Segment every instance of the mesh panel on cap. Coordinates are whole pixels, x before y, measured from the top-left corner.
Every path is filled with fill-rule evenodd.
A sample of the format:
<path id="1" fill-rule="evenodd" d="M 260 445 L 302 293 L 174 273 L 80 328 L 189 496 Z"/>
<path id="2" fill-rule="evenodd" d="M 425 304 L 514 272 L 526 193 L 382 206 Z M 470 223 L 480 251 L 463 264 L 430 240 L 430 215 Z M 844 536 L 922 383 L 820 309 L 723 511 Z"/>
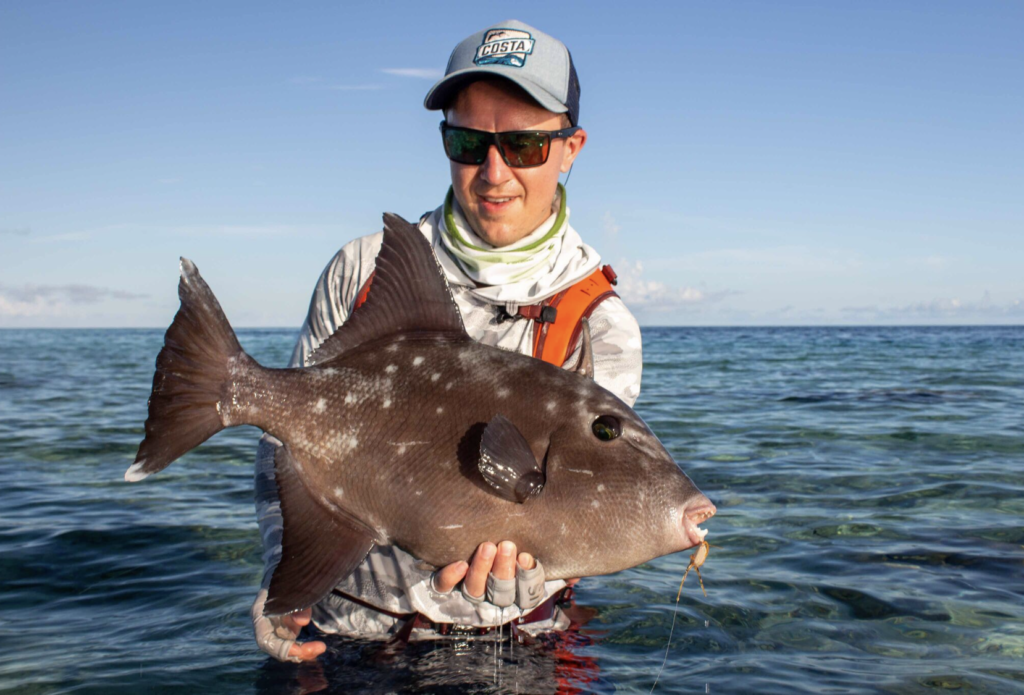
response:
<path id="1" fill-rule="evenodd" d="M 580 87 L 577 75 L 570 51 L 566 49 L 569 59 L 569 77 L 566 104 L 571 125 L 575 126 L 579 125 L 579 107 Z"/>

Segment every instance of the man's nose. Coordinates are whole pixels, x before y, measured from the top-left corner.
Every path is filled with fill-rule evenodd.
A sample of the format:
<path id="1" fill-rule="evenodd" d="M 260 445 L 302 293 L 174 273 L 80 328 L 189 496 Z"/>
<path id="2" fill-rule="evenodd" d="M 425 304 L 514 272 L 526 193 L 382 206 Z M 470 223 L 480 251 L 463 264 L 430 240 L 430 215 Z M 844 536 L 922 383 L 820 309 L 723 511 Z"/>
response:
<path id="1" fill-rule="evenodd" d="M 506 182 L 511 176 L 510 167 L 506 164 L 499 151 L 497 145 L 492 144 L 489 148 L 487 156 L 481 167 L 479 174 L 482 179 L 489 184 L 496 185 Z"/>

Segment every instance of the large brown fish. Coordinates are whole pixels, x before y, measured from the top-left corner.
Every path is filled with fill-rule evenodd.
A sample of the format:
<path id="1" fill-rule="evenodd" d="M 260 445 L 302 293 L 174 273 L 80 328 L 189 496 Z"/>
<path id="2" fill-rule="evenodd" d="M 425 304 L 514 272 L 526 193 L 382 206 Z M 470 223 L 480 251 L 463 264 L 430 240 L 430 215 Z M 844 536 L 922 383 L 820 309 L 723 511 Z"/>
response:
<path id="1" fill-rule="evenodd" d="M 594 381 L 589 331 L 585 330 L 579 368 L 574 373 L 523 355 L 483 345 L 469 338 L 441 270 L 423 234 L 401 218 L 386 214 L 384 239 L 368 300 L 312 356 L 313 366 L 303 369 L 265 369 L 242 350 L 215 297 L 190 261 L 181 259 L 180 307 L 158 356 L 144 439 L 125 479 L 134 482 L 158 471 L 223 428 L 246 424 L 256 426 L 283 441 L 274 463 L 284 522 L 282 558 L 273 576 L 265 611 L 279 615 L 315 604 L 360 563 L 374 544 L 395 544 L 437 567 L 468 558 L 481 541 L 507 539 L 542 559 L 548 579 L 612 573 L 699 544 L 707 532 L 696 526 L 716 512 L 633 409 Z"/>

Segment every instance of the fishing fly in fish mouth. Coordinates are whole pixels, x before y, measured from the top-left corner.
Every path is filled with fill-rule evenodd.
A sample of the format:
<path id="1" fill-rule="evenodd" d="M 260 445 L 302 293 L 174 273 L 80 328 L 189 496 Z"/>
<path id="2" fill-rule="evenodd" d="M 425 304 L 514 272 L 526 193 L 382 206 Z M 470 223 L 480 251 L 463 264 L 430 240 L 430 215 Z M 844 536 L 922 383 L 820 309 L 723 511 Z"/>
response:
<path id="1" fill-rule="evenodd" d="M 264 368 L 243 351 L 212 292 L 190 260 L 181 259 L 180 305 L 157 361 L 143 443 L 125 478 L 134 482 L 155 473 L 223 428 L 251 424 L 264 430 L 256 460 L 257 514 L 269 564 L 251 613 L 258 646 L 276 659 L 313 660 L 326 649 L 322 640 L 298 642 L 299 630 L 312 620 L 321 632 L 406 640 L 495 628 L 512 621 L 524 635 L 571 626 L 564 606 L 578 577 L 612 573 L 695 546 L 707 551 L 705 522 L 717 512 L 632 408 L 640 387 L 641 341 L 636 321 L 614 290 L 615 274 L 569 224 L 567 193 L 558 176 L 569 171 L 588 139 L 579 122 L 579 82 L 569 52 L 560 41 L 513 19 L 471 35 L 456 47 L 445 74 L 424 99 L 427 109 L 444 110 L 440 143 L 450 162 L 451 184 L 440 206 L 413 225 L 394 215 L 384 215 L 384 231 L 352 241 L 340 250 L 319 279 L 289 370 Z"/>

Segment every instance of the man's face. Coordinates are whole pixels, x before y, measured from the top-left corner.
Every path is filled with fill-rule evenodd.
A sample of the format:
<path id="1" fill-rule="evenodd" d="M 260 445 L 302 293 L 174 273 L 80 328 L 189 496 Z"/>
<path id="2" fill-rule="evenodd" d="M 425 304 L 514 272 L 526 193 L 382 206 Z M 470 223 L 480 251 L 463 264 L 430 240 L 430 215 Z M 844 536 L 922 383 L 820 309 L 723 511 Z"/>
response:
<path id="1" fill-rule="evenodd" d="M 508 246 L 527 236 L 550 216 L 560 172 L 567 172 L 586 140 L 586 132 L 581 130 L 569 139 L 552 139 L 548 160 L 543 165 L 530 168 L 512 168 L 505 163 L 495 145 L 491 146 L 486 160 L 481 165 L 468 165 L 450 162 L 454 194 L 473 230 L 482 238 L 495 247 Z M 461 91 L 447 112 L 447 120 L 451 125 L 491 132 L 526 130 L 556 131 L 564 127 L 563 116 L 544 109 L 527 96 L 486 81 L 478 81 L 471 84 Z"/>

